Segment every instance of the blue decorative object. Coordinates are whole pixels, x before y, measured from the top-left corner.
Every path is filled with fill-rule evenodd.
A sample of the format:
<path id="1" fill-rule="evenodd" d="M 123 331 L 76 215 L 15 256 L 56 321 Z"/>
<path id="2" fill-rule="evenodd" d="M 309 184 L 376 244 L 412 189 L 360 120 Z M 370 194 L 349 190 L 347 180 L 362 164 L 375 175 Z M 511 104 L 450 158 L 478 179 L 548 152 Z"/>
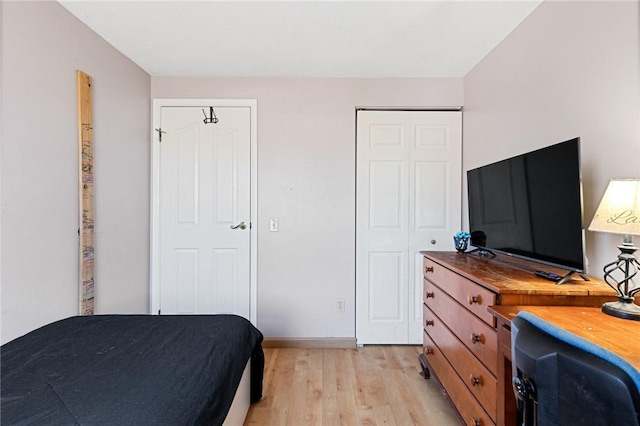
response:
<path id="1" fill-rule="evenodd" d="M 461 253 L 465 252 L 467 249 L 470 236 L 471 235 L 467 232 L 460 231 L 454 235 L 454 244 L 457 251 Z"/>

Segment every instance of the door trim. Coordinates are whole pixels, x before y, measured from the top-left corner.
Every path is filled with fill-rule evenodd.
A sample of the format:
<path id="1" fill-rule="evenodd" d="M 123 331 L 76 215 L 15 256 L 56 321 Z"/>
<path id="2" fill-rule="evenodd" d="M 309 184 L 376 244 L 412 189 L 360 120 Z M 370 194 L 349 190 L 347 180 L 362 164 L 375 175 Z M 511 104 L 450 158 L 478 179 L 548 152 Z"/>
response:
<path id="1" fill-rule="evenodd" d="M 160 174 L 159 141 L 158 132 L 153 129 L 160 128 L 161 112 L 161 107 L 187 107 L 202 106 L 227 107 L 248 107 L 250 111 L 250 226 L 250 321 L 253 325 L 257 325 L 257 238 L 258 232 L 257 209 L 257 99 L 153 99 L 151 139 L 151 193 L 150 228 L 150 314 L 157 314 L 160 307 L 160 288 L 158 280 L 160 275 L 159 255 L 160 251 L 159 208 L 159 178 Z"/>

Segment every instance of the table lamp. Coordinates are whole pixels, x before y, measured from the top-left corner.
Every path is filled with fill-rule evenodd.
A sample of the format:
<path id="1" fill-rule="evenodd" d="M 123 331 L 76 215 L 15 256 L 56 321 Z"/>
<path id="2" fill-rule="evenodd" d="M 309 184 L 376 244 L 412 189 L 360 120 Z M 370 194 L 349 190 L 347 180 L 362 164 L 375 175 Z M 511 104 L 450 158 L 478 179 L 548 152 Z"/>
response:
<path id="1" fill-rule="evenodd" d="M 604 279 L 609 286 L 616 290 L 618 297 L 618 302 L 606 302 L 601 308 L 604 313 L 620 318 L 640 321 L 640 307 L 634 303 L 634 297 L 640 290 L 640 285 L 635 283 L 634 279 L 640 279 L 638 275 L 640 264 L 633 254 L 638 248 L 633 245 L 632 234 L 640 235 L 640 179 L 612 179 L 609 184 L 588 229 L 594 231 L 614 233 L 624 235 L 622 245 L 618 246 L 620 253 L 617 260 L 604 266 Z"/>

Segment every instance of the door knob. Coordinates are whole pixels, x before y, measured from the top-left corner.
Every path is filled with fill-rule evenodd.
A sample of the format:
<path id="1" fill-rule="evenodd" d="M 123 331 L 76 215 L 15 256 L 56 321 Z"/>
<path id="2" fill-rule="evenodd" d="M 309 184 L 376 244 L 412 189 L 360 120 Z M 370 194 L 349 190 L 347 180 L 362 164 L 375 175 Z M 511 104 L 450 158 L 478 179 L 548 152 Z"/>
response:
<path id="1" fill-rule="evenodd" d="M 234 230 L 239 228 L 242 229 L 246 229 L 247 227 L 246 223 L 243 221 L 238 224 L 234 226 L 232 225 L 229 227 Z"/>

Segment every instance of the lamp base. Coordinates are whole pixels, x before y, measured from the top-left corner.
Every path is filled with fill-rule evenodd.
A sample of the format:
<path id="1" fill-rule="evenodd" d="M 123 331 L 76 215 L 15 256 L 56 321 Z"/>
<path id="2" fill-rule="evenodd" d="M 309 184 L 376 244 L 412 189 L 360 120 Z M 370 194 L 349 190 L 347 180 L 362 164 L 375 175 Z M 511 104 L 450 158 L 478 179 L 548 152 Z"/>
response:
<path id="1" fill-rule="evenodd" d="M 631 302 L 624 302 L 618 301 L 616 302 L 608 302 L 604 304 L 601 309 L 603 313 L 619 318 L 640 321 L 640 306 L 637 305 Z"/>

